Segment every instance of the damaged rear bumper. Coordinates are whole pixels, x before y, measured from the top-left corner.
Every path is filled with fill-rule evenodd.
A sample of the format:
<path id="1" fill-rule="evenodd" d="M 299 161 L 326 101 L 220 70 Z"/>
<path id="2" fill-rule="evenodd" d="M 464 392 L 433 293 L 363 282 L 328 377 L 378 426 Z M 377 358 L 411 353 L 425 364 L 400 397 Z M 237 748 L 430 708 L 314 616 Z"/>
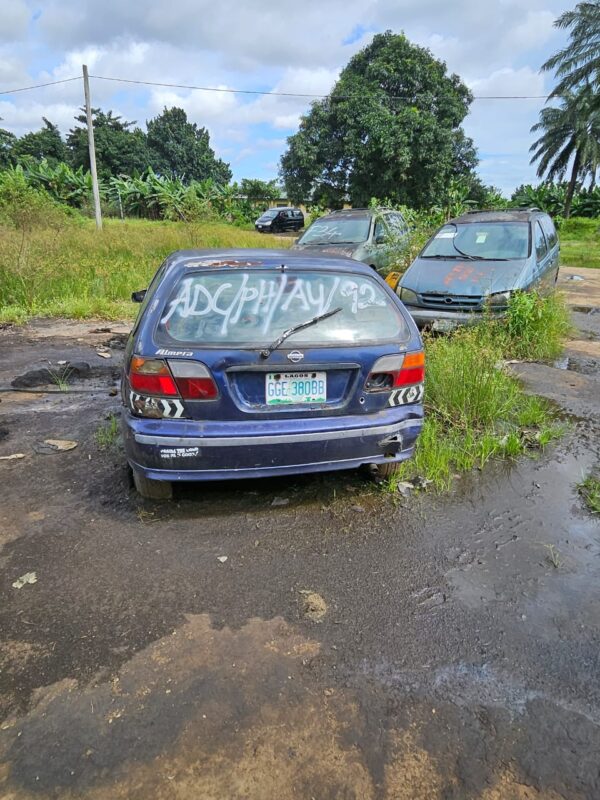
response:
<path id="1" fill-rule="evenodd" d="M 123 414 L 123 430 L 127 457 L 130 465 L 150 479 L 171 481 L 214 480 L 294 474 L 356 468 L 366 463 L 382 463 L 405 460 L 411 456 L 423 422 L 423 406 L 416 405 L 387 410 L 376 415 L 377 425 L 362 416 L 304 420 L 304 429 L 299 430 L 298 420 L 292 425 L 278 421 L 233 423 L 209 423 L 190 420 L 156 420 L 135 418 L 125 410 Z"/>

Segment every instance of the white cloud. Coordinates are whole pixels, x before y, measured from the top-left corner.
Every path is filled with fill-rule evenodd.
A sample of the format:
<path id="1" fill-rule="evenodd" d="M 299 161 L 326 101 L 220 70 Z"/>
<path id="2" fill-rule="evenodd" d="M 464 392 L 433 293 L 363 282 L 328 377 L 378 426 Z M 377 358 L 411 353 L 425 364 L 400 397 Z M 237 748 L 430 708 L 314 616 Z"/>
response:
<path id="1" fill-rule="evenodd" d="M 0 41 L 11 42 L 21 39 L 25 35 L 29 19 L 29 12 L 24 0 L 2 0 L 2 9 L 0 13 Z"/>
<path id="2" fill-rule="evenodd" d="M 429 48 L 479 94 L 546 94 L 550 80 L 539 75 L 537 69 L 561 38 L 552 25 L 557 15 L 571 5 L 565 0 L 498 0 L 490 4 L 475 0 L 401 0 L 305 0 L 300 4 L 268 4 L 261 0 L 220 0 L 146 0 L 142 11 L 139 4 L 113 0 L 45 0 L 35 23 L 24 0 L 2 0 L 0 36 L 10 30 L 9 41 L 0 46 L 0 89 L 80 75 L 82 62 L 88 64 L 91 74 L 127 78 L 132 80 L 226 88 L 257 89 L 300 94 L 327 94 L 350 57 L 370 40 L 374 31 L 403 30 L 411 40 Z M 242 162 L 247 175 L 253 162 L 259 172 L 274 164 L 285 147 L 285 137 L 296 129 L 301 114 L 309 108 L 311 98 L 244 95 L 116 83 L 92 79 L 92 103 L 141 123 L 170 105 L 182 106 L 192 121 L 208 127 L 216 152 L 234 163 Z M 517 172 L 528 173 L 529 128 L 536 120 L 542 101 L 482 101 L 474 103 L 464 126 L 483 156 L 481 170 L 484 180 L 507 186 Z M 42 114 L 67 131 L 84 99 L 80 80 L 46 89 L 0 97 L 0 112 L 4 126 L 18 134 L 40 127 Z"/>

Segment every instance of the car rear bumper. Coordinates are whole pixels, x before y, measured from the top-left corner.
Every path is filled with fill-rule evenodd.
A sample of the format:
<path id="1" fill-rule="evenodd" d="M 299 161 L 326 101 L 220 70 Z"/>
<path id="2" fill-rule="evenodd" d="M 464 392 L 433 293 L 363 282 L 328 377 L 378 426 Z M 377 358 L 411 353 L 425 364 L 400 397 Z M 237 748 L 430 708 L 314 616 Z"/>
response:
<path id="1" fill-rule="evenodd" d="M 238 423 L 211 423 L 188 420 L 157 420 L 134 418 L 124 409 L 122 419 L 126 453 L 130 465 L 150 479 L 171 481 L 216 480 L 280 475 L 356 468 L 363 464 L 405 460 L 411 456 L 423 422 L 423 410 L 421 404 L 387 409 L 375 415 L 279 421 L 275 420 Z"/>
<path id="2" fill-rule="evenodd" d="M 439 323 L 439 329 L 443 329 L 461 325 L 475 325 L 492 317 L 495 319 L 500 318 L 504 315 L 505 311 L 483 313 L 481 312 L 470 312 L 444 311 L 436 309 L 427 309 L 415 306 L 405 305 L 406 308 L 419 328 L 427 326 L 432 326 L 436 323 Z"/>

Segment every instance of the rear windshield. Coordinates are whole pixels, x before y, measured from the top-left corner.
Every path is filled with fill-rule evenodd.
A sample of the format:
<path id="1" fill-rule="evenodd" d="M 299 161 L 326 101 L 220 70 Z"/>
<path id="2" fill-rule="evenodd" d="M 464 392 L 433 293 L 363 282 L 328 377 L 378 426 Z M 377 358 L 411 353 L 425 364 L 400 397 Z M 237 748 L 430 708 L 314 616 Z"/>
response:
<path id="1" fill-rule="evenodd" d="M 370 217 L 341 217 L 337 219 L 329 218 L 315 221 L 300 239 L 298 243 L 305 244 L 356 244 L 364 242 L 368 239 L 370 224 Z"/>
<path id="2" fill-rule="evenodd" d="M 333 315 L 289 336 L 289 346 L 375 343 L 398 340 L 407 342 L 410 333 L 399 309 L 373 278 L 360 275 L 297 270 L 285 273 L 262 270 L 237 270 L 185 274 L 173 292 L 163 311 L 158 327 L 158 337 L 172 342 L 209 346 L 264 346 L 270 344 L 288 329 L 334 309 L 342 309 Z"/>
<path id="3" fill-rule="evenodd" d="M 528 257 L 530 248 L 528 223 L 513 222 L 509 223 L 484 223 L 450 224 L 441 228 L 421 253 L 421 257 L 427 258 L 438 257 L 457 258 L 472 256 L 492 260 L 504 260 L 523 259 Z"/>

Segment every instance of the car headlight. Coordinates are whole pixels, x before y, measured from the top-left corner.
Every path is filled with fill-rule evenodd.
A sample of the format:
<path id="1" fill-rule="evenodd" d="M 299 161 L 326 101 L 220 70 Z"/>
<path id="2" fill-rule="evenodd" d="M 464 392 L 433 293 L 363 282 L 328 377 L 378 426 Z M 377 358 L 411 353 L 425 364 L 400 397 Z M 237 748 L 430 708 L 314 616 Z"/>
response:
<path id="1" fill-rule="evenodd" d="M 494 309 L 507 308 L 512 292 L 510 291 L 503 292 L 491 294 L 487 297 L 486 302 L 488 306 Z"/>
<path id="2" fill-rule="evenodd" d="M 418 298 L 417 293 L 409 289 L 399 286 L 397 290 L 398 295 L 403 302 L 413 305 L 418 305 Z"/>

